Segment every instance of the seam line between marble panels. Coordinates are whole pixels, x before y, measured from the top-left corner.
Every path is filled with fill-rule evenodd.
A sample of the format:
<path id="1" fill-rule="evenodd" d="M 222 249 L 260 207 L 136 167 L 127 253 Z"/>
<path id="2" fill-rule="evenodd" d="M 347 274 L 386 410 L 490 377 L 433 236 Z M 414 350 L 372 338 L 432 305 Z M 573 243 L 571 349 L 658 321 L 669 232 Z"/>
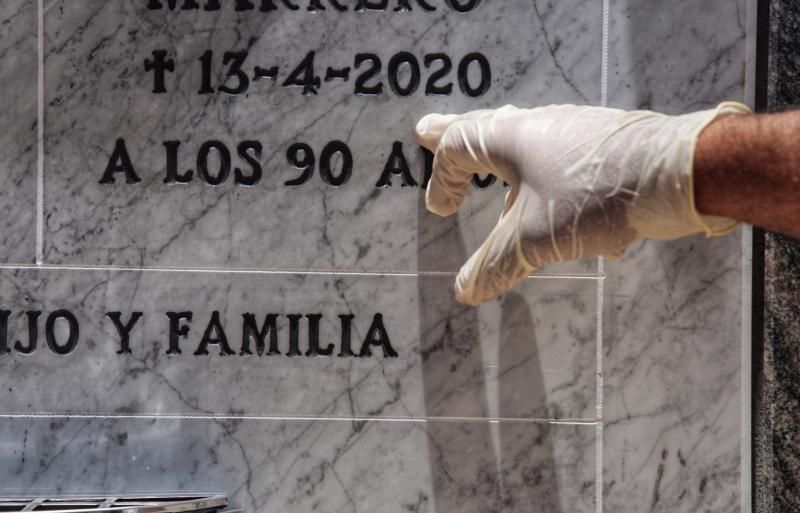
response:
<path id="1" fill-rule="evenodd" d="M 604 442 L 603 438 L 604 430 L 604 396 L 603 392 L 604 382 L 603 374 L 604 312 L 605 278 L 601 278 L 597 282 L 596 357 L 596 401 L 595 448 L 595 476 L 596 480 L 595 499 L 597 513 L 603 513 L 603 483 L 604 477 L 603 460 Z M 603 257 L 598 257 L 598 268 L 601 274 L 604 270 L 605 264 Z"/>
<path id="2" fill-rule="evenodd" d="M 753 310 L 753 278 L 754 240 L 753 227 L 745 224 L 742 230 L 742 265 L 740 337 L 740 388 L 741 392 L 740 447 L 740 492 L 741 496 L 740 511 L 746 513 L 753 511 L 753 465 L 752 442 L 753 438 L 752 411 L 752 391 L 753 378 L 752 374 Z M 756 109 L 756 91 L 758 84 L 759 49 L 758 37 L 761 24 L 770 20 L 759 20 L 759 0 L 747 1 L 745 29 L 746 46 L 745 59 L 746 66 L 745 83 L 745 101 L 751 108 Z"/>
<path id="3" fill-rule="evenodd" d="M 604 499 L 603 495 L 604 483 L 604 396 L 603 389 L 604 385 L 603 372 L 603 348 L 605 277 L 605 259 L 600 255 L 597 260 L 597 271 L 600 278 L 597 283 L 597 330 L 596 357 L 597 361 L 596 394 L 596 412 L 597 422 L 595 426 L 595 434 L 596 438 L 595 447 L 596 452 L 595 457 L 595 505 L 596 513 L 604 513 Z M 610 25 L 610 0 L 602 0 L 601 57 L 601 107 L 608 107 L 609 55 Z"/>
<path id="4" fill-rule="evenodd" d="M 456 417 L 381 417 L 357 416 L 349 417 L 302 415 L 240 415 L 218 414 L 168 414 L 148 413 L 130 414 L 108 413 L 75 413 L 38 412 L 34 413 L 0 413 L 0 418 L 7 419 L 49 419 L 53 418 L 68 419 L 169 420 L 226 420 L 259 421 L 311 421 L 348 422 L 413 423 L 473 423 L 559 425 L 572 426 L 591 426 L 598 423 L 593 419 L 547 419 Z"/>
<path id="5" fill-rule="evenodd" d="M 752 453 L 751 449 L 752 431 L 751 419 L 752 397 L 752 356 L 751 352 L 752 342 L 752 292 L 753 238 L 753 227 L 748 225 L 742 230 L 742 282 L 741 286 L 740 355 L 741 368 L 740 375 L 741 398 L 740 441 L 740 464 L 741 512 L 746 513 L 752 510 Z"/>
<path id="6" fill-rule="evenodd" d="M 602 36 L 601 47 L 601 106 L 608 107 L 608 75 L 609 41 L 609 36 L 610 0 L 602 0 L 602 25 L 601 32 Z"/>
<path id="7" fill-rule="evenodd" d="M 35 263 L 40 266 L 43 262 L 44 214 L 44 94 L 44 0 L 37 0 L 37 7 L 37 161 L 36 218 L 36 234 Z"/>
<path id="8" fill-rule="evenodd" d="M 276 275 L 312 275 L 335 276 L 367 276 L 412 277 L 424 276 L 433 277 L 457 277 L 458 271 L 386 271 L 382 270 L 368 271 L 321 269 L 281 269 L 255 268 L 251 269 L 243 268 L 189 268 L 118 266 L 91 265 L 25 264 L 0 264 L 0 270 L 42 270 L 65 271 L 100 271 L 123 272 L 186 273 L 213 274 L 253 274 Z M 544 273 L 531 275 L 527 279 L 598 280 L 603 278 L 602 274 L 585 273 L 565 274 L 555 273 L 551 274 Z"/>

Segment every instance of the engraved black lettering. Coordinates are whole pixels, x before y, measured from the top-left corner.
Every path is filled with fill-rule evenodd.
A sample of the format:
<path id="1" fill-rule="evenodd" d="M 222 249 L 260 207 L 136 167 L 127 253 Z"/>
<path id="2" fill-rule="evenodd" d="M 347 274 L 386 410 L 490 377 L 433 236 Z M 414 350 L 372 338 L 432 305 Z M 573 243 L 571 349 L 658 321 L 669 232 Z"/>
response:
<path id="1" fill-rule="evenodd" d="M 274 0 L 262 0 L 261 5 L 259 10 L 262 12 L 269 12 L 277 9 Z M 281 3 L 287 8 L 291 10 L 299 10 L 299 7 L 288 0 L 281 0 Z"/>
<path id="2" fill-rule="evenodd" d="M 196 0 L 184 0 L 182 9 L 187 10 L 194 9 L 198 9 L 199 5 Z M 158 10 L 164 7 L 161 0 L 149 0 L 148 9 L 153 10 Z M 166 0 L 169 10 L 174 10 L 180 0 Z"/>
<path id="3" fill-rule="evenodd" d="M 302 354 L 299 347 L 299 333 L 300 321 L 304 315 L 300 314 L 291 314 L 287 316 L 290 322 L 289 337 L 289 351 L 285 356 L 292 357 L 301 356 Z"/>
<path id="4" fill-rule="evenodd" d="M 236 79 L 236 87 L 229 87 L 224 83 L 218 87 L 220 92 L 232 95 L 238 95 L 246 91 L 249 87 L 249 78 L 245 72 L 241 69 L 248 55 L 246 51 L 238 52 L 226 52 L 223 57 L 223 64 L 230 64 L 227 75 L 230 79 L 232 77 Z"/>
<path id="5" fill-rule="evenodd" d="M 49 315 L 46 321 L 45 331 L 47 344 L 51 351 L 60 355 L 67 355 L 74 351 L 79 339 L 79 323 L 73 314 L 66 310 L 57 310 Z M 55 327 L 56 323 L 59 319 L 66 321 L 68 328 L 68 332 L 67 341 L 63 344 L 59 344 L 56 338 Z"/>
<path id="6" fill-rule="evenodd" d="M 399 0 L 397 7 L 393 10 L 396 12 L 412 11 L 412 8 L 410 4 L 410 0 Z M 430 11 L 435 11 L 436 9 L 435 7 L 429 4 L 424 0 L 416 0 L 416 2 L 423 10 Z"/>
<path id="7" fill-rule="evenodd" d="M 145 59 L 144 64 L 144 68 L 146 72 L 154 71 L 154 84 L 153 93 L 158 94 L 166 93 L 167 91 L 165 83 L 165 71 L 174 72 L 175 68 L 175 64 L 173 59 L 166 59 L 167 54 L 167 50 L 156 50 L 152 52 L 153 60 Z"/>
<path id="8" fill-rule="evenodd" d="M 320 321 L 322 318 L 322 314 L 311 314 L 307 315 L 309 330 L 308 335 L 309 347 L 306 353 L 306 356 L 328 356 L 332 355 L 335 347 L 333 343 L 329 343 L 325 348 L 320 348 Z"/>
<path id="9" fill-rule="evenodd" d="M 211 83 L 211 76 L 212 70 L 211 70 L 213 58 L 213 50 L 208 50 L 203 53 L 199 59 L 201 63 L 201 87 L 197 94 L 205 95 L 214 93 L 214 89 Z"/>
<path id="10" fill-rule="evenodd" d="M 38 343 L 38 320 L 41 314 L 41 311 L 26 311 L 28 334 L 28 342 L 27 346 L 23 345 L 18 339 L 14 345 L 14 349 L 18 352 L 24 354 L 32 354 L 36 351 Z"/>
<path id="11" fill-rule="evenodd" d="M 480 4 L 481 0 L 446 0 L 447 5 L 453 9 L 459 12 L 468 12 L 476 8 Z"/>
<path id="12" fill-rule="evenodd" d="M 412 175 L 406 158 L 403 149 L 403 144 L 400 142 L 394 142 L 392 152 L 386 164 L 382 174 L 376 185 L 377 188 L 392 187 L 392 175 L 399 175 L 403 178 L 402 187 L 416 187 L 418 184 Z"/>
<path id="13" fill-rule="evenodd" d="M 338 141 L 333 141 L 326 145 L 320 157 L 320 175 L 325 182 L 334 187 L 338 187 L 346 184 L 352 175 L 353 167 L 353 159 L 352 154 L 349 148 L 344 142 Z M 333 158 L 338 155 L 342 159 L 341 170 L 338 175 L 334 175 L 332 171 L 332 164 Z"/>
<path id="14" fill-rule="evenodd" d="M 236 353 L 230 347 L 223 327 L 220 320 L 220 315 L 218 311 L 214 311 L 203 335 L 200 343 L 197 349 L 194 353 L 195 356 L 209 355 L 208 345 L 219 345 L 220 356 L 232 355 Z"/>
<path id="15" fill-rule="evenodd" d="M 296 143 L 291 145 L 287 151 L 287 159 L 292 166 L 304 170 L 299 177 L 285 182 L 285 186 L 299 186 L 309 181 L 313 176 L 316 160 L 313 151 L 310 146 L 304 143 Z M 302 158 L 299 156 L 302 152 Z"/>
<path id="16" fill-rule="evenodd" d="M 318 89 L 321 85 L 321 81 L 320 77 L 314 74 L 314 66 L 315 52 L 311 50 L 304 58 L 298 66 L 294 69 L 283 83 L 283 87 L 303 87 L 302 95 L 314 95 L 318 94 Z"/>
<path id="17" fill-rule="evenodd" d="M 424 59 L 425 67 L 429 69 L 435 62 L 442 62 L 441 67 L 433 71 L 426 84 L 425 95 L 439 95 L 446 96 L 452 94 L 453 87 L 453 83 L 449 82 L 444 84 L 437 84 L 438 81 L 445 79 L 452 69 L 452 60 L 445 54 L 441 53 L 427 54 Z"/>
<path id="18" fill-rule="evenodd" d="M 355 69 L 358 69 L 365 62 L 369 63 L 369 67 L 360 75 L 356 79 L 354 91 L 356 95 L 367 95 L 372 96 L 381 94 L 383 91 L 383 84 L 379 81 L 373 85 L 368 85 L 367 82 L 378 75 L 382 67 L 381 59 L 376 55 L 368 53 L 360 53 L 355 56 Z"/>
<path id="19" fill-rule="evenodd" d="M 273 66 L 269 68 L 263 68 L 255 65 L 254 70 L 254 76 L 253 80 L 258 81 L 262 79 L 276 80 L 278 76 L 279 70 L 279 66 Z"/>
<path id="20" fill-rule="evenodd" d="M 254 186 L 261 180 L 263 171 L 259 159 L 261 158 L 263 148 L 261 143 L 257 141 L 243 141 L 238 145 L 237 150 L 239 157 L 243 159 L 251 168 L 251 174 L 245 175 L 243 170 L 237 167 L 234 170 L 235 183 L 246 186 Z M 253 154 L 250 154 L 251 150 Z"/>
<path id="21" fill-rule="evenodd" d="M 341 338 L 340 351 L 338 355 L 340 357 L 354 357 L 355 355 L 352 350 L 351 344 L 352 340 L 352 322 L 355 316 L 351 314 L 346 315 L 339 315 L 341 322 Z"/>
<path id="22" fill-rule="evenodd" d="M 135 172 L 129 155 L 124 140 L 120 138 L 116 140 L 115 146 L 103 175 L 99 182 L 101 184 L 115 184 L 114 174 L 120 172 L 125 174 L 126 183 L 133 184 L 140 182 L 141 180 Z"/>
<path id="23" fill-rule="evenodd" d="M 143 316 L 143 312 L 133 312 L 127 323 L 123 323 L 121 319 L 121 312 L 107 312 L 106 317 L 110 318 L 114 325 L 120 338 L 120 348 L 117 352 L 119 355 L 132 353 L 130 346 L 130 335 L 133 328 L 139 319 Z"/>
<path id="24" fill-rule="evenodd" d="M 398 357 L 398 354 L 392 346 L 388 333 L 384 325 L 382 314 L 375 314 L 372 324 L 362 345 L 359 355 L 362 358 L 372 356 L 372 346 L 377 346 L 381 347 L 385 358 L 393 358 Z"/>
<path id="25" fill-rule="evenodd" d="M 11 351 L 8 345 L 8 321 L 9 317 L 12 312 L 7 310 L 0 310 L 0 354 L 6 354 Z"/>
<path id="26" fill-rule="evenodd" d="M 178 150 L 181 143 L 178 141 L 165 141 L 163 144 L 166 150 L 166 176 L 163 182 L 168 184 L 181 183 L 181 184 L 188 183 L 192 180 L 193 172 L 192 170 L 188 170 L 182 174 L 178 174 Z"/>
<path id="27" fill-rule="evenodd" d="M 182 320 L 192 321 L 193 312 L 166 312 L 170 322 L 169 331 L 169 347 L 167 351 L 167 355 L 177 354 L 181 354 L 180 343 L 180 338 L 188 336 L 189 330 L 189 326 L 180 324 Z"/>
<path id="28" fill-rule="evenodd" d="M 219 141 L 207 141 L 201 145 L 197 158 L 197 169 L 199 174 L 209 185 L 216 186 L 221 184 L 226 181 L 230 173 L 231 165 L 231 156 L 229 151 L 225 145 Z M 208 164 L 208 160 L 211 150 L 215 150 L 219 157 L 219 171 L 214 177 L 209 173 Z"/>
<path id="29" fill-rule="evenodd" d="M 269 356 L 281 354 L 278 345 L 277 314 L 271 314 L 267 315 L 261 328 L 259 329 L 254 314 L 243 314 L 243 327 L 241 355 L 253 355 L 250 346 L 250 341 L 255 340 L 256 350 L 257 356 L 263 356 L 266 344 L 265 339 L 269 334 L 269 348 L 266 354 Z"/>
<path id="30" fill-rule="evenodd" d="M 325 10 L 325 7 L 321 4 L 322 0 L 310 0 L 307 10 L 311 12 L 315 12 Z M 332 7 L 338 11 L 346 11 L 348 6 L 340 4 L 337 0 L 328 0 Z"/>
<path id="31" fill-rule="evenodd" d="M 487 58 L 483 55 L 479 53 L 470 53 L 459 63 L 458 76 L 459 85 L 463 93 L 471 97 L 478 97 L 483 95 L 490 89 L 492 77 L 491 67 Z M 480 82 L 476 87 L 472 87 L 469 77 L 469 70 L 472 63 L 477 63 L 480 71 Z"/>
<path id="32" fill-rule="evenodd" d="M 350 76 L 351 68 L 347 67 L 340 69 L 336 69 L 328 67 L 325 75 L 324 82 L 330 82 L 334 80 L 339 80 L 348 81 Z"/>
<path id="33" fill-rule="evenodd" d="M 416 91 L 420 84 L 421 78 L 421 73 L 419 63 L 415 56 L 408 52 L 401 52 L 391 57 L 388 67 L 388 78 L 389 84 L 394 93 L 402 97 L 410 96 Z M 404 86 L 400 84 L 400 78 L 401 68 L 405 65 L 409 70 L 408 83 Z"/>
<path id="34" fill-rule="evenodd" d="M 388 6 L 388 0 L 358 0 L 354 10 L 361 12 L 368 10 L 386 10 Z"/>
<path id="35" fill-rule="evenodd" d="M 258 2 L 260 12 L 269 12 L 277 10 L 279 4 L 290 10 L 296 11 L 301 8 L 291 0 L 230 0 L 238 12 L 253 10 Z M 151 10 L 165 9 L 164 1 L 169 10 L 173 11 L 180 6 L 181 10 L 199 10 L 202 3 L 197 0 L 147 0 L 147 8 Z M 343 0 L 308 0 L 307 11 L 312 12 L 326 11 L 326 3 L 337 11 L 343 12 L 348 10 L 348 3 Z M 359 12 L 368 11 L 387 11 L 391 0 L 357 0 L 354 10 Z M 447 4 L 453 9 L 460 12 L 467 12 L 474 9 L 480 2 L 480 0 L 447 0 Z M 412 0 L 397 0 L 393 12 L 401 12 L 412 11 Z M 202 7 L 206 11 L 218 11 L 222 8 L 223 0 L 206 0 Z M 438 9 L 427 0 L 413 0 L 420 8 L 426 11 L 435 11 Z"/>

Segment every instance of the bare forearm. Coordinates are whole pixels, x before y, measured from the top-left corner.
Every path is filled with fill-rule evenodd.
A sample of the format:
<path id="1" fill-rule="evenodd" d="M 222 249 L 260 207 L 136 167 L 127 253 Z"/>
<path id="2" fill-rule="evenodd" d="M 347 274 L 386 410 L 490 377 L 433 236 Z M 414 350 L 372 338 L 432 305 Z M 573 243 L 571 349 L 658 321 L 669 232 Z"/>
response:
<path id="1" fill-rule="evenodd" d="M 791 236 L 800 238 L 800 123 L 800 111 L 779 114 L 759 115 L 730 115 L 718 120 L 707 127 L 699 139 L 694 164 L 695 207 L 702 214 L 728 217 Z"/>

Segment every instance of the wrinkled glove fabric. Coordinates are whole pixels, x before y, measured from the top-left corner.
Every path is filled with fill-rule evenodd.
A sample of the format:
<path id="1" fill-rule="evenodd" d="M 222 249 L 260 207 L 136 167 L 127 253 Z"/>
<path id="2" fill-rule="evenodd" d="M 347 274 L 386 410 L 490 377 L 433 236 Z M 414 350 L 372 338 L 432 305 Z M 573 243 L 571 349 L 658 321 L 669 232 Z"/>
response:
<path id="1" fill-rule="evenodd" d="M 549 264 L 601 255 L 618 258 L 632 242 L 641 239 L 669 240 L 700 232 L 712 237 L 728 233 L 738 225 L 734 220 L 700 215 L 694 206 L 693 167 L 695 148 L 703 128 L 722 115 L 750 112 L 745 105 L 725 102 L 714 109 L 678 116 L 670 116 L 648 111 L 627 111 L 596 107 L 561 105 L 524 109 L 508 106 L 495 110 L 483 110 L 460 115 L 427 115 L 417 125 L 418 142 L 435 153 L 433 172 L 426 196 L 428 210 L 445 217 L 457 212 L 474 173 L 492 173 L 509 184 L 504 210 L 490 236 L 460 270 L 455 286 L 457 300 L 474 306 L 502 294 L 535 270 Z"/>

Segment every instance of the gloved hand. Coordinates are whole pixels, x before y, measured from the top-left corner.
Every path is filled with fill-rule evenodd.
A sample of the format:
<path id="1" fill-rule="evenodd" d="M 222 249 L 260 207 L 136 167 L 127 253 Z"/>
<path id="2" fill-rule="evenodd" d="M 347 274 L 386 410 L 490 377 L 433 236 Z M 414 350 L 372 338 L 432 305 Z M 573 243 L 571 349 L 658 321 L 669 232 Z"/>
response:
<path id="1" fill-rule="evenodd" d="M 512 106 L 457 115 L 427 115 L 417 125 L 418 142 L 435 153 L 433 172 L 427 191 L 427 209 L 446 217 L 457 211 L 474 173 L 492 173 L 510 185 L 502 215 L 488 239 L 460 270 L 455 286 L 457 300 L 475 306 L 508 290 L 534 270 L 551 263 L 602 255 L 612 258 L 621 256 L 629 244 L 641 238 L 668 240 L 700 232 L 710 236 L 726 234 L 738 226 L 734 220 L 701 215 L 695 210 L 693 188 L 693 161 L 696 144 L 703 129 L 721 114 L 750 112 L 747 106 L 726 102 L 715 109 L 679 116 L 669 116 L 647 111 L 630 111 L 584 106 L 560 105 L 521 110 Z"/>

